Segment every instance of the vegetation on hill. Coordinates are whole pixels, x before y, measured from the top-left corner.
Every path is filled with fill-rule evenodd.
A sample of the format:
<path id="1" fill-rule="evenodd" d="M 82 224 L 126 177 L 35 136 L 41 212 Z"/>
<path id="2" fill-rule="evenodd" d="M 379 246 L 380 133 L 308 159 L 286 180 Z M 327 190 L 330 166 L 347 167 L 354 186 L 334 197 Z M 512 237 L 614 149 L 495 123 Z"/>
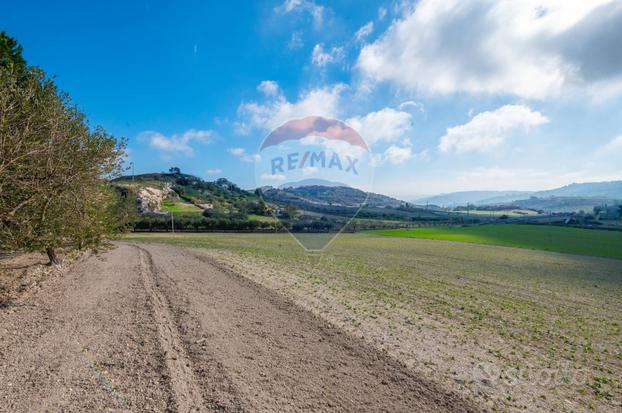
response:
<path id="1" fill-rule="evenodd" d="M 2 32 L 0 36 L 0 251 L 27 251 L 46 250 L 51 263 L 58 263 L 56 248 L 82 248 L 97 245 L 126 222 L 132 209 L 120 193 L 113 190 L 106 180 L 120 171 L 124 144 L 100 128 L 91 129 L 82 113 L 76 108 L 67 94 L 59 91 L 54 83 L 40 69 L 27 66 L 16 41 Z"/>
<path id="2" fill-rule="evenodd" d="M 307 185 L 303 186 L 280 188 L 266 188 L 262 191 L 265 198 L 296 204 L 303 206 L 307 204 L 330 206 L 359 207 L 363 205 L 374 207 L 387 207 L 398 208 L 405 205 L 406 203 L 390 197 L 378 194 L 365 192 L 355 188 L 344 186 Z"/>
<path id="3" fill-rule="evenodd" d="M 159 210 L 141 214 L 135 223 L 135 229 L 141 231 L 183 230 L 190 231 L 240 230 L 245 231 L 280 231 L 285 229 L 296 232 L 333 232 L 345 229 L 349 231 L 376 228 L 399 227 L 415 221 L 441 220 L 446 218 L 446 213 L 428 211 L 387 196 L 376 194 L 369 194 L 357 189 L 341 186 L 328 186 L 314 185 L 280 188 L 266 187 L 252 191 L 241 189 L 235 184 L 223 178 L 210 182 L 189 174 L 182 173 L 179 168 L 171 168 L 168 173 L 150 173 L 133 176 L 124 176 L 114 179 L 114 185 L 136 197 L 141 189 L 152 188 L 151 193 L 160 192 L 167 194 L 161 202 L 156 202 Z M 349 221 L 356 215 L 356 220 Z"/>

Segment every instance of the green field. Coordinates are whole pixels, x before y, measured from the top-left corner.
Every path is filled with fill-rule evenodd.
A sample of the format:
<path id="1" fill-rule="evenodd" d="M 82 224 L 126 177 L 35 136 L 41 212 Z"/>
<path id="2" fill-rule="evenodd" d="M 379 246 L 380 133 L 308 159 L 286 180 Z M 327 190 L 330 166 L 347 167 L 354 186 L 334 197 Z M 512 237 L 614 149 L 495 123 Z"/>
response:
<path id="1" fill-rule="evenodd" d="M 178 200 L 165 199 L 162 203 L 161 207 L 162 211 L 172 212 L 179 214 L 202 214 L 202 209 L 190 203 Z"/>
<path id="2" fill-rule="evenodd" d="M 287 234 L 216 234 L 132 234 L 126 239 L 143 242 L 158 242 L 199 249 L 225 265 L 253 280 L 276 290 L 356 335 L 378 344 L 422 374 L 427 374 L 451 383 L 464 383 L 454 390 L 477 397 L 485 391 L 487 402 L 494 401 L 494 411 L 533 411 L 615 411 L 615 400 L 622 400 L 622 322 L 622 260 L 484 245 L 382 236 L 370 233 L 341 234 L 323 254 L 308 254 Z M 520 386 L 482 385 L 477 379 L 476 368 L 480 363 L 522 377 Z M 535 230 L 540 238 L 550 228 L 509 226 L 501 229 L 490 227 L 496 235 L 505 230 Z M 543 382 L 534 379 L 544 372 L 557 374 L 555 381 Z"/>
<path id="3" fill-rule="evenodd" d="M 380 235 L 397 237 L 418 238 L 442 240 L 533 249 L 566 253 L 598 256 L 622 259 L 622 232 L 583 229 L 551 226 L 499 224 L 500 225 L 488 225 L 464 227 L 447 227 L 425 228 L 402 230 L 380 230 L 371 232 Z"/>
<path id="4" fill-rule="evenodd" d="M 260 222 L 265 222 L 272 223 L 276 221 L 276 220 L 273 216 L 269 215 L 267 215 L 249 214 L 247 219 Z"/>

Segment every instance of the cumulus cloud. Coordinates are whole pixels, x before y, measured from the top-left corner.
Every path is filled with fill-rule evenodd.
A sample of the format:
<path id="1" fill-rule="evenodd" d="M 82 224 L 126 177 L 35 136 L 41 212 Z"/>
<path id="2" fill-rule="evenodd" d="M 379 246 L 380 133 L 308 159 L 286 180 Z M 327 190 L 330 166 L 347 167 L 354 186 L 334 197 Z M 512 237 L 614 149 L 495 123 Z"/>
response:
<path id="1" fill-rule="evenodd" d="M 206 175 L 219 175 L 223 173 L 222 169 L 218 169 L 219 168 L 215 169 L 207 169 L 205 172 Z"/>
<path id="2" fill-rule="evenodd" d="M 373 32 L 374 28 L 374 23 L 370 21 L 366 24 L 357 30 L 357 31 L 354 36 L 355 40 L 355 41 L 359 42 L 363 40 L 367 37 Z"/>
<path id="3" fill-rule="evenodd" d="M 300 118 L 313 115 L 335 118 L 339 116 L 339 103 L 345 86 L 341 84 L 332 86 L 313 89 L 301 93 L 297 101 L 291 103 L 281 94 L 262 103 L 254 102 L 244 102 L 238 108 L 238 116 L 240 120 L 236 123 L 238 131 L 249 131 L 254 128 L 266 130 L 271 130 L 292 119 Z"/>
<path id="4" fill-rule="evenodd" d="M 622 3 L 615 0 L 525 0 L 520 2 L 509 0 L 476 0 L 467 2 L 456 0 L 423 0 L 406 10 L 402 18 L 393 22 L 379 40 L 362 48 L 356 65 L 367 81 L 388 81 L 405 89 L 430 94 L 447 94 L 457 92 L 510 95 L 541 99 L 569 91 L 584 91 L 588 93 L 622 93 L 622 53 L 617 45 L 622 37 Z"/>
<path id="5" fill-rule="evenodd" d="M 338 62 L 342 60 L 344 51 L 343 47 L 334 47 L 329 50 L 324 50 L 323 44 L 316 44 L 313 49 L 312 52 L 311 60 L 313 64 L 321 68 L 325 67 L 329 64 Z"/>
<path id="6" fill-rule="evenodd" d="M 393 145 L 386 149 L 383 156 L 385 160 L 395 165 L 400 164 L 412 158 L 412 149 L 409 147 L 401 147 Z"/>
<path id="7" fill-rule="evenodd" d="M 548 118 L 524 105 L 507 105 L 492 111 L 487 111 L 478 114 L 465 124 L 449 128 L 441 139 L 438 147 L 440 151 L 445 152 L 487 151 L 502 143 L 513 133 L 520 130 L 525 130 L 548 122 Z"/>
<path id="8" fill-rule="evenodd" d="M 394 142 L 404 137 L 412 131 L 412 115 L 407 112 L 396 110 L 392 108 L 384 108 L 378 111 L 369 113 L 365 116 L 355 117 L 346 120 L 346 123 L 354 129 L 371 145 L 380 142 Z"/>
<path id="9" fill-rule="evenodd" d="M 181 153 L 188 156 L 192 156 L 194 153 L 194 148 L 190 145 L 191 141 L 195 141 L 203 143 L 208 143 L 213 136 L 213 132 L 209 130 L 204 130 L 190 129 L 180 134 L 175 134 L 168 136 L 156 131 L 147 131 L 141 132 L 138 136 L 140 140 L 148 140 L 149 146 L 166 154 Z"/>
<path id="10" fill-rule="evenodd" d="M 260 156 L 257 154 L 249 154 L 244 148 L 236 147 L 234 148 L 228 148 L 227 151 L 244 162 L 255 162 L 259 160 Z"/>
<path id="11" fill-rule="evenodd" d="M 391 145 L 382 152 L 374 154 L 371 160 L 370 164 L 375 167 L 379 167 L 388 162 L 393 165 L 399 165 L 413 158 L 428 159 L 428 155 L 427 150 L 417 153 L 413 152 L 412 145 L 410 142 L 405 140 L 399 145 Z"/>
<path id="12" fill-rule="evenodd" d="M 285 14 L 297 12 L 298 13 L 308 13 L 311 17 L 316 27 L 322 26 L 324 20 L 325 8 L 322 6 L 317 4 L 313 1 L 309 0 L 285 0 L 285 2 L 274 9 L 278 13 Z"/>
<path id="13" fill-rule="evenodd" d="M 278 95 L 280 91 L 278 83 L 276 81 L 268 80 L 264 80 L 257 86 L 257 90 L 267 96 L 274 96 Z"/>

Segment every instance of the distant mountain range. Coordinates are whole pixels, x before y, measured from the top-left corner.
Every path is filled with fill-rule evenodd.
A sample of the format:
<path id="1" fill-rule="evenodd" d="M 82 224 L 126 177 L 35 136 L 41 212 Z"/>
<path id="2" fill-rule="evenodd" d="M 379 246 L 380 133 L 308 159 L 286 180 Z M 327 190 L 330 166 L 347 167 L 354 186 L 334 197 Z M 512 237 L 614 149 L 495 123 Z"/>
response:
<path id="1" fill-rule="evenodd" d="M 553 197 L 598 197 L 614 199 L 622 199 L 622 181 L 610 181 L 606 182 L 580 183 L 575 183 L 551 190 L 537 192 L 533 195 L 540 198 Z"/>
<path id="2" fill-rule="evenodd" d="M 418 204 L 430 204 L 444 207 L 463 206 L 468 204 L 481 205 L 486 205 L 502 203 L 507 203 L 522 199 L 529 198 L 534 192 L 516 191 L 462 191 L 415 199 L 414 202 Z"/>
<path id="3" fill-rule="evenodd" d="M 541 191 L 466 191 L 438 195 L 416 199 L 414 203 L 423 204 L 431 204 L 446 207 L 462 206 L 468 204 L 472 204 L 478 206 L 508 204 L 515 204 L 527 207 L 546 206 L 546 202 L 542 201 L 553 198 L 577 198 L 575 204 L 588 205 L 598 205 L 593 202 L 601 203 L 608 200 L 615 201 L 622 200 L 622 181 L 608 181 L 610 182 L 575 183 L 554 189 Z M 540 200 L 536 203 L 531 199 L 536 198 Z M 566 202 L 567 205 L 573 202 Z"/>

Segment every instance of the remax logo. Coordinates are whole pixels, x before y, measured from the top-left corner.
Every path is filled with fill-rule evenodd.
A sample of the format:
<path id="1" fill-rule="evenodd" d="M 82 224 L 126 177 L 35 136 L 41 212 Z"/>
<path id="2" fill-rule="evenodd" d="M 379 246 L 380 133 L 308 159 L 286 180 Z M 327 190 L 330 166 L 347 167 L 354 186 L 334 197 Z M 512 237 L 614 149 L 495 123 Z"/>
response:
<path id="1" fill-rule="evenodd" d="M 311 168 L 319 167 L 324 168 L 334 168 L 340 170 L 344 170 L 343 163 L 338 153 L 333 153 L 327 166 L 325 151 L 314 152 L 306 151 L 299 162 L 299 152 L 294 152 L 289 154 L 285 157 L 279 156 L 271 159 L 271 170 L 273 175 L 279 173 L 285 172 L 284 165 L 286 160 L 287 170 L 291 171 L 297 168 L 301 169 L 307 166 Z M 345 172 L 350 172 L 357 175 L 356 164 L 358 160 L 346 155 L 347 165 L 345 168 Z"/>
<path id="2" fill-rule="evenodd" d="M 305 249 L 315 251 L 323 249 L 350 224 L 364 205 L 373 180 L 372 154 L 368 145 L 360 134 L 342 121 L 316 116 L 310 116 L 300 119 L 290 120 L 268 134 L 260 146 L 255 169 L 256 183 L 269 204 L 273 205 L 273 214 Z M 350 200 L 348 189 L 356 190 L 356 201 Z M 365 196 L 360 200 L 361 190 Z"/>

